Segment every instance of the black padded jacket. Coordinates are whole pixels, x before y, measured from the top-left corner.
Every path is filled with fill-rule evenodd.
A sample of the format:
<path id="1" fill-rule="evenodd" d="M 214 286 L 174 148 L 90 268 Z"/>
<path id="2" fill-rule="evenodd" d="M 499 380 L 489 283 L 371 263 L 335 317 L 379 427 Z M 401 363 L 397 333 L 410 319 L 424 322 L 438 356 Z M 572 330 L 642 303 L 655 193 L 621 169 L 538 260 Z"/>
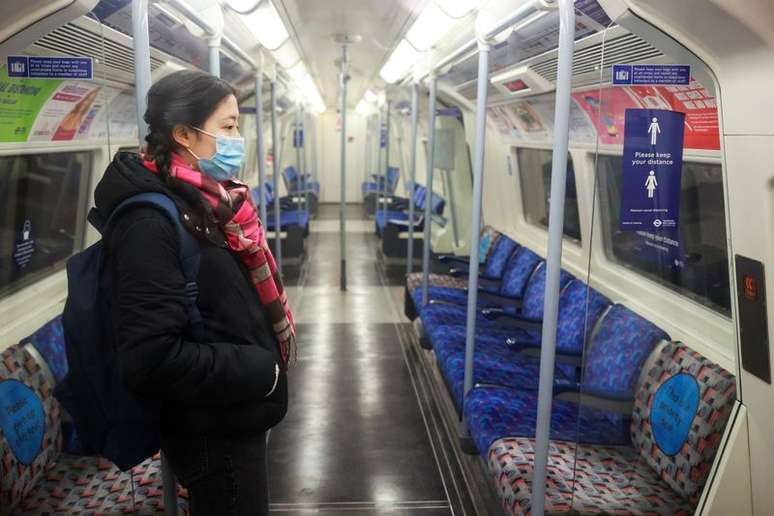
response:
<path id="1" fill-rule="evenodd" d="M 274 391 L 267 397 L 275 382 L 275 365 L 279 360 L 278 345 L 246 268 L 227 247 L 224 236 L 217 226 L 198 215 L 193 203 L 185 200 L 183 193 L 175 193 L 155 174 L 146 169 L 134 153 L 118 153 L 94 191 L 96 207 L 104 219 L 123 200 L 135 194 L 148 191 L 162 192 L 174 200 L 181 213 L 181 222 L 200 242 L 201 262 L 198 277 L 198 305 L 204 321 L 205 342 L 194 342 L 189 335 L 185 302 L 184 278 L 180 262 L 179 235 L 164 213 L 152 207 L 136 207 L 122 215 L 105 238 L 107 259 L 102 281 L 110 289 L 111 317 L 117 344 L 119 368 L 125 383 L 138 395 L 163 400 L 162 431 L 167 435 L 234 436 L 263 431 L 277 424 L 285 415 L 287 408 L 287 380 L 282 371 Z"/>

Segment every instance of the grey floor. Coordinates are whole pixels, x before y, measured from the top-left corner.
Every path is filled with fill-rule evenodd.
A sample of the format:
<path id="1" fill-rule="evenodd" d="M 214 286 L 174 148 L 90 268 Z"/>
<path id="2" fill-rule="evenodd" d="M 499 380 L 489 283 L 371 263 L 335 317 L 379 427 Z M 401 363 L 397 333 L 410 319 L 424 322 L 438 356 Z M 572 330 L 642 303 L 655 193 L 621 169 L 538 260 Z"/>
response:
<path id="1" fill-rule="evenodd" d="M 373 222 L 364 219 L 362 206 L 348 206 L 347 242 L 348 292 L 339 291 L 339 240 L 338 205 L 321 205 L 307 241 L 307 261 L 284 268 L 290 300 L 298 323 L 299 364 L 290 371 L 290 400 L 287 418 L 271 432 L 269 445 L 272 507 L 274 514 L 416 515 L 429 516 L 454 514 L 447 490 L 448 472 L 443 472 L 432 434 L 400 338 L 401 326 L 407 323 L 401 316 L 402 274 L 390 273 L 377 259 L 377 241 L 373 233 Z"/>

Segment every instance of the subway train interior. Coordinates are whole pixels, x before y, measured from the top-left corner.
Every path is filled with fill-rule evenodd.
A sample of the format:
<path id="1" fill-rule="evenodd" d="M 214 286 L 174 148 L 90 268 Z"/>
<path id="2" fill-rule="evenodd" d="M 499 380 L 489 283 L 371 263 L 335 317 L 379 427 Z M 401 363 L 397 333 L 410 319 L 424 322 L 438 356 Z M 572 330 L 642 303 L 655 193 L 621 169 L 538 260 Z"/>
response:
<path id="1" fill-rule="evenodd" d="M 160 446 L 128 464 L 87 445 L 86 419 L 67 408 L 88 406 L 131 441 L 144 431 L 110 415 L 112 392 L 64 399 L 65 387 L 118 352 L 121 341 L 100 341 L 91 354 L 76 355 L 78 329 L 101 323 L 64 317 L 84 290 L 71 265 L 102 238 L 90 212 L 104 171 L 119 157 L 147 158 L 147 91 L 156 82 L 186 69 L 216 75 L 234 87 L 245 151 L 241 168 L 217 184 L 247 192 L 241 202 L 253 208 L 291 309 L 298 359 L 287 367 L 287 412 L 267 437 L 268 490 L 272 515 L 536 515 L 549 514 L 768 515 L 774 511 L 774 397 L 768 327 L 774 327 L 774 307 L 765 302 L 774 258 L 774 1 L 754 0 L 1 0 L 0 29 L 0 515 L 193 514 L 191 495 Z M 179 227 L 202 243 L 202 229 L 177 210 Z M 118 390 L 135 396 L 125 381 Z"/>

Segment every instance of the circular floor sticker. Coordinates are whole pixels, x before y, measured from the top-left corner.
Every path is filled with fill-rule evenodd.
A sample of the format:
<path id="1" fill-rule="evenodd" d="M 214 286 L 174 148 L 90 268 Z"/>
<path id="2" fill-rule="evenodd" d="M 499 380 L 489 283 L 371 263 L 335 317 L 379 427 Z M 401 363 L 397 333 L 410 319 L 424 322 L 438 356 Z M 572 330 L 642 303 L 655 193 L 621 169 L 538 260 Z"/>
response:
<path id="1" fill-rule="evenodd" d="M 655 395 L 651 410 L 651 424 L 655 442 L 664 454 L 671 456 L 677 454 L 687 439 L 694 418 L 699 404 L 699 387 L 695 378 L 691 374 L 681 373 L 670 378 L 660 386 Z"/>
<path id="2" fill-rule="evenodd" d="M 32 463 L 39 453 L 42 444 L 45 426 L 45 417 L 42 403 L 33 390 L 18 380 L 5 380 L 0 382 L 0 426 L 12 452 L 21 464 L 28 465 Z"/>

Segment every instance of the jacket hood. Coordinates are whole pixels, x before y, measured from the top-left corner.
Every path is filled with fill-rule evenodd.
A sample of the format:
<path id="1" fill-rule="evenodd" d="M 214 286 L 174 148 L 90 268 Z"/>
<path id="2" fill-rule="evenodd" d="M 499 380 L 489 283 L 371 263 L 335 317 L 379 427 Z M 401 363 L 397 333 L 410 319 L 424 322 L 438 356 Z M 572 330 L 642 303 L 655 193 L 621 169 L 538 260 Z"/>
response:
<path id="1" fill-rule="evenodd" d="M 110 164 L 95 189 L 95 206 L 103 217 L 107 218 L 114 208 L 124 200 L 134 195 L 145 192 L 158 192 L 174 197 L 171 191 L 159 177 L 144 166 L 139 155 L 131 152 L 118 152 Z"/>

